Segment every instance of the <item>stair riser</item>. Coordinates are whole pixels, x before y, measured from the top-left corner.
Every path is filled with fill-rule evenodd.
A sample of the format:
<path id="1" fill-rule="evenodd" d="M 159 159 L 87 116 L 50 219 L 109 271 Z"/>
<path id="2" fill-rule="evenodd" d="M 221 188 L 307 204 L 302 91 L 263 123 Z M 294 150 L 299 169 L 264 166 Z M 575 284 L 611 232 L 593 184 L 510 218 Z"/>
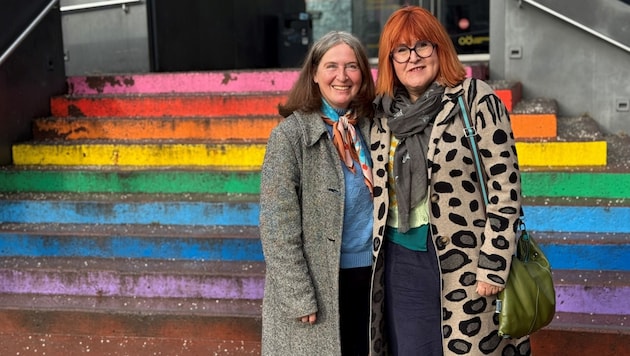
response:
<path id="1" fill-rule="evenodd" d="M 591 244 L 575 244 L 570 237 L 565 243 L 561 244 L 557 242 L 553 243 L 545 243 L 539 240 L 538 241 L 552 265 L 552 269 L 565 270 L 593 270 L 616 271 L 630 271 L 630 265 L 628 262 L 628 256 L 630 256 L 630 241 L 623 244 L 614 244 L 606 245 L 604 241 L 598 241 Z"/>
<path id="2" fill-rule="evenodd" d="M 63 118 L 34 120 L 34 140 L 54 139 L 73 140 L 91 139 L 96 140 L 201 140 L 218 142 L 225 141 L 266 142 L 271 131 L 282 119 L 279 115 L 266 117 L 232 118 L 222 118 L 213 120 L 209 118 L 121 118 L 85 119 Z"/>
<path id="3" fill-rule="evenodd" d="M 260 341 L 242 341 L 239 337 L 223 340 L 212 338 L 198 338 L 183 336 L 178 338 L 166 337 L 150 337 L 106 336 L 67 335 L 61 334 L 55 333 L 40 334 L 29 332 L 23 334 L 0 334 L 0 355 L 35 355 L 58 356 L 79 355 L 83 354 L 117 356 L 140 355 L 188 355 L 255 356 L 260 355 Z M 72 323 L 72 320 L 67 320 L 67 323 Z"/>
<path id="4" fill-rule="evenodd" d="M 188 202 L 184 201 L 122 202 L 90 201 L 46 201 L 30 200 L 20 201 L 0 200 L 0 221 L 4 222 L 25 223 L 46 223 L 55 224 L 61 222 L 68 224 L 144 224 L 204 226 L 258 226 L 259 207 L 257 202 Z"/>
<path id="5" fill-rule="evenodd" d="M 180 95 L 152 97 L 143 96 L 113 97 L 76 98 L 64 96 L 51 98 L 51 112 L 53 116 L 60 117 L 147 117 L 173 116 L 196 117 L 256 116 L 265 115 L 278 115 L 278 105 L 286 101 L 286 94 L 278 94 L 266 93 L 257 95 L 253 94 L 243 95 L 192 95 L 186 96 Z"/>
<path id="6" fill-rule="evenodd" d="M 189 330 L 181 326 L 186 323 L 178 320 L 170 326 L 161 328 L 167 332 L 156 332 L 156 335 L 140 336 L 111 335 L 110 324 L 102 324 L 90 317 L 88 323 L 77 323 L 76 317 L 70 315 L 61 318 L 54 326 L 46 324 L 47 332 L 34 332 L 26 326 L 20 328 L 19 332 L 11 331 L 0 334 L 0 353 L 8 355 L 16 355 L 28 352 L 45 354 L 49 356 L 62 356 L 83 354 L 88 352 L 95 355 L 195 355 L 253 356 L 260 355 L 260 337 L 250 340 L 253 336 L 237 329 L 230 333 L 230 338 L 220 339 L 213 336 L 197 336 L 200 330 L 218 330 L 222 328 L 206 323 L 193 323 L 195 330 L 190 330 L 193 334 L 174 336 L 177 330 Z M 630 336 L 624 334 L 549 330 L 543 329 L 532 336 L 532 355 L 587 355 L 610 356 L 630 356 Z M 66 331 L 69 325 L 77 325 L 92 326 L 87 332 L 76 333 Z M 258 335 L 260 335 L 260 322 L 258 322 Z M 27 320 L 26 315 L 19 320 Z M 95 326 L 103 329 L 94 330 Z M 160 336 L 164 333 L 168 336 Z"/>
<path id="7" fill-rule="evenodd" d="M 264 277 L 214 276 L 195 276 L 185 271 L 174 271 L 170 274 L 147 272 L 143 273 L 104 271 L 15 270 L 0 270 L 3 283 L 0 287 L 0 293 L 81 296 L 106 297 L 167 298 L 245 299 L 252 300 L 263 299 Z M 626 315 L 630 307 L 630 301 L 626 297 L 630 291 L 630 286 L 601 286 L 585 288 L 581 285 L 564 285 L 556 281 L 556 312 Z"/>
<path id="8" fill-rule="evenodd" d="M 515 139 L 543 139 L 541 138 L 554 139 L 557 135 L 557 119 L 555 114 L 540 115 L 536 114 L 511 114 L 510 117 L 513 131 Z"/>
<path id="9" fill-rule="evenodd" d="M 260 171 L 236 172 L 196 170 L 160 170 L 150 171 L 140 170 L 120 171 L 88 170 L 0 170 L 0 192 L 72 192 L 147 193 L 216 193 L 239 194 L 260 194 Z M 529 172 L 525 171 L 521 173 L 522 183 L 522 191 L 525 198 L 542 197 L 572 197 L 614 199 L 630 199 L 630 173 L 566 172 Z"/>
<path id="10" fill-rule="evenodd" d="M 15 256 L 45 258 L 59 257 L 139 259 L 194 261 L 263 261 L 262 247 L 258 238 L 204 238 L 164 237 L 159 235 L 141 236 L 101 236 L 43 235 L 20 233 L 0 233 L 0 256 L 7 257 Z"/>
<path id="11" fill-rule="evenodd" d="M 550 330 L 544 329 L 532 335 L 532 355 L 540 355 L 544 356 L 559 355 L 586 355 L 609 356 L 630 356 L 630 334 L 620 334 L 612 331 L 608 332 L 560 330 Z"/>
<path id="12" fill-rule="evenodd" d="M 45 144 L 24 143 L 12 146 L 14 165 L 38 165 L 51 166 L 55 165 L 124 167 L 131 166 L 158 167 L 204 166 L 220 168 L 247 169 L 258 169 L 262 166 L 266 144 L 199 144 L 169 143 L 157 144 L 153 143 L 141 144 L 134 143 L 124 144 Z M 604 167 L 607 161 L 607 148 L 605 140 L 592 142 L 547 142 L 543 143 L 527 142 L 516 142 L 520 168 L 535 167 Z"/>
<path id="13" fill-rule="evenodd" d="M 154 298 L 197 298 L 220 299 L 247 299 L 251 300 L 262 299 L 264 286 L 264 277 L 228 276 L 203 276 L 187 274 L 185 270 L 168 273 L 143 273 L 107 271 L 71 271 L 49 270 L 12 270 L 0 270 L 0 277 L 3 282 L 0 288 L 0 293 L 86 296 Z"/>
<path id="14" fill-rule="evenodd" d="M 630 295 L 630 285 L 626 286 L 616 286 L 610 287 L 606 286 L 594 287 L 587 287 L 580 285 L 558 285 L 557 282 L 555 287 L 556 295 L 556 312 L 579 313 L 605 314 L 614 315 L 629 315 L 630 305 L 630 299 L 626 296 Z"/>
<path id="15" fill-rule="evenodd" d="M 258 226 L 259 204 L 254 202 L 188 202 L 184 201 L 144 202 L 71 201 L 21 200 L 0 200 L 0 221 L 16 223 L 56 223 L 63 222 L 67 224 L 150 224 L 173 225 L 195 225 L 210 226 L 214 225 L 235 226 Z M 618 206 L 605 207 L 595 206 L 537 206 L 525 205 L 524 209 L 528 228 L 533 231 L 588 233 L 627 233 L 630 229 L 630 207 Z"/>
<path id="16" fill-rule="evenodd" d="M 271 130 L 282 118 L 278 115 L 266 117 L 232 118 L 193 118 L 181 117 L 159 118 L 110 118 L 88 119 L 72 118 L 38 119 L 34 121 L 33 133 L 36 140 L 53 139 L 75 140 L 84 139 L 136 140 L 145 139 L 203 139 L 220 141 L 229 140 L 247 141 L 252 140 L 266 140 Z M 515 139 L 554 139 L 557 135 L 557 121 L 555 115 L 520 115 L 512 114 L 511 119 Z"/>
<path id="17" fill-rule="evenodd" d="M 262 144 L 188 144 L 184 143 L 110 144 L 95 144 L 60 145 L 50 144 L 18 144 L 13 146 L 13 158 L 15 166 L 29 165 L 56 166 L 54 165 L 77 166 L 142 167 L 204 167 L 228 170 L 243 170 L 260 169 L 264 156 L 266 146 Z"/>
<path id="18" fill-rule="evenodd" d="M 66 192 L 89 193 L 99 192 L 118 193 L 161 193 L 165 194 L 182 193 L 238 194 L 260 194 L 260 171 L 231 172 L 227 171 L 187 170 L 130 170 L 126 171 L 86 170 L 65 170 L 0 170 L 0 192 Z M 630 183 L 630 175 L 627 176 Z"/>
<path id="19" fill-rule="evenodd" d="M 245 92 L 288 91 L 298 78 L 299 71 L 295 70 L 273 71 L 262 71 L 183 73 L 157 73 L 113 76 L 75 76 L 67 78 L 69 94 L 74 95 L 123 94 L 157 94 L 174 92 L 175 93 L 217 93 L 230 92 L 234 93 Z"/>
<path id="20" fill-rule="evenodd" d="M 105 355 L 260 355 L 261 322 L 260 317 L 241 318 L 237 317 L 208 317 L 196 316 L 194 311 L 187 315 L 151 315 L 116 313 L 85 312 L 66 310 L 60 311 L 0 310 L 0 317 L 3 321 L 0 325 L 0 355 L 25 355 L 38 354 L 52 356 L 61 356 L 85 354 Z"/>
<path id="21" fill-rule="evenodd" d="M 217 93 L 230 92 L 234 93 L 247 92 L 289 91 L 299 77 L 299 70 L 293 69 L 276 71 L 274 70 L 218 72 L 180 73 L 158 73 L 111 76 L 75 76 L 67 78 L 70 95 L 127 94 L 154 94 L 175 92 L 180 93 Z M 465 66 L 467 77 L 486 79 L 487 75 L 487 66 L 483 64 L 475 64 Z M 377 74 L 377 70 L 372 68 L 372 76 L 375 81 Z"/>
<path id="22" fill-rule="evenodd" d="M 18 256 L 44 258 L 58 257 L 101 258 L 120 258 L 205 261 L 263 261 L 262 249 L 258 238 L 204 238 L 166 237 L 155 235 L 145 237 L 131 236 L 100 236 L 44 235 L 21 233 L 1 233 L 0 238 L 0 257 Z M 549 242 L 545 239 L 537 239 L 552 264 L 553 270 L 591 270 L 630 271 L 630 266 L 627 262 L 627 256 L 630 256 L 630 243 L 623 244 L 579 243 L 569 240 L 564 243 Z"/>
<path id="23" fill-rule="evenodd" d="M 587 141 L 583 142 L 516 142 L 516 147 L 518 154 L 519 165 L 521 168 L 532 167 L 582 167 L 586 166 L 599 167 L 605 167 L 607 163 L 607 145 L 606 141 Z"/>

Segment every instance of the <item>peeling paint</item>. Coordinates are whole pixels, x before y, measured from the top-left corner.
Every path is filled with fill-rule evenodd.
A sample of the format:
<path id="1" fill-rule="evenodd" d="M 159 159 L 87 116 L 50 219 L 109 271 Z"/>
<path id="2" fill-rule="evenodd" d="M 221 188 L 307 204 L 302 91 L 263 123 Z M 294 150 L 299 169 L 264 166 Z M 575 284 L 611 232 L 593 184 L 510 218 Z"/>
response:
<path id="1" fill-rule="evenodd" d="M 227 85 L 230 81 L 234 81 L 238 80 L 238 77 L 233 76 L 232 77 L 230 73 L 227 72 L 223 74 L 224 76 L 222 81 L 221 82 L 222 85 Z"/>

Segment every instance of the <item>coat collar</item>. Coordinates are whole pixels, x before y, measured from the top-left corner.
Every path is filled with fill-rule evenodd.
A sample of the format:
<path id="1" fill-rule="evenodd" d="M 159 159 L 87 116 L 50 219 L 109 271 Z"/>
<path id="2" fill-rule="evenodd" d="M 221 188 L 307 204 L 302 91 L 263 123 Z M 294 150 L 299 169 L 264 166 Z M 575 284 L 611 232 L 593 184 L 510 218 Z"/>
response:
<path id="1" fill-rule="evenodd" d="M 432 132 L 432 140 L 437 137 L 441 137 L 448 124 L 454 120 L 459 115 L 460 111 L 458 103 L 458 97 L 462 95 L 468 96 L 471 94 L 465 95 L 465 93 L 470 91 L 471 79 L 467 78 L 456 86 L 452 87 L 447 87 L 442 98 L 443 103 L 443 107 L 436 118 Z"/>
<path id="2" fill-rule="evenodd" d="M 304 140 L 304 144 L 308 147 L 313 146 L 323 135 L 328 133 L 326 125 L 322 119 L 322 114 L 319 112 L 310 113 L 296 112 L 292 115 L 294 115 L 302 132 Z M 358 125 L 363 138 L 368 146 L 370 142 L 369 137 L 369 120 L 365 118 L 360 118 Z"/>

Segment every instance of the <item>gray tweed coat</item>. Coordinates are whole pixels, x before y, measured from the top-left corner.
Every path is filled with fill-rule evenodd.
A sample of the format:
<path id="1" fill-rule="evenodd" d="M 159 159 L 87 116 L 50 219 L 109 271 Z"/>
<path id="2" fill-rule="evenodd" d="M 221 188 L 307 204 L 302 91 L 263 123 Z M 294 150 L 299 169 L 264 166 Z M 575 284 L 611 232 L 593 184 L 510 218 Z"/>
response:
<path id="1" fill-rule="evenodd" d="M 262 354 L 275 356 L 304 355 L 332 356 L 341 354 L 339 333 L 338 284 L 345 190 L 343 173 L 340 160 L 319 114 L 308 114 L 294 113 L 279 124 L 272 132 L 269 138 L 261 174 L 260 217 L 260 233 L 266 265 L 265 293 L 263 303 L 263 321 Z M 300 323 L 297 318 L 317 312 L 317 322 L 313 325 Z M 369 120 L 362 119 L 359 126 L 364 138 L 369 141 Z"/>

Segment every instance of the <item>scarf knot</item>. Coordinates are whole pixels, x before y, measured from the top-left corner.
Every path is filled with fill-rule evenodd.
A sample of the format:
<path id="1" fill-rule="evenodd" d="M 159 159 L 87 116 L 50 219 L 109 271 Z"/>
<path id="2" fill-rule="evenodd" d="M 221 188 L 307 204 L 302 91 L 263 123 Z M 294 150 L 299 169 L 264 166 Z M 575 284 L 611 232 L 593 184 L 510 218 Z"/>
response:
<path id="1" fill-rule="evenodd" d="M 332 139 L 335 147 L 341 160 L 344 164 L 352 173 L 356 173 L 355 161 L 359 163 L 362 173 L 364 177 L 364 181 L 371 194 L 373 193 L 373 182 L 372 177 L 371 162 L 366 153 L 366 150 L 359 135 L 357 134 L 355 126 L 359 120 L 351 109 L 344 114 L 340 116 L 327 102 L 323 101 L 323 106 L 322 110 L 324 115 L 323 120 L 326 124 L 332 126 Z"/>

